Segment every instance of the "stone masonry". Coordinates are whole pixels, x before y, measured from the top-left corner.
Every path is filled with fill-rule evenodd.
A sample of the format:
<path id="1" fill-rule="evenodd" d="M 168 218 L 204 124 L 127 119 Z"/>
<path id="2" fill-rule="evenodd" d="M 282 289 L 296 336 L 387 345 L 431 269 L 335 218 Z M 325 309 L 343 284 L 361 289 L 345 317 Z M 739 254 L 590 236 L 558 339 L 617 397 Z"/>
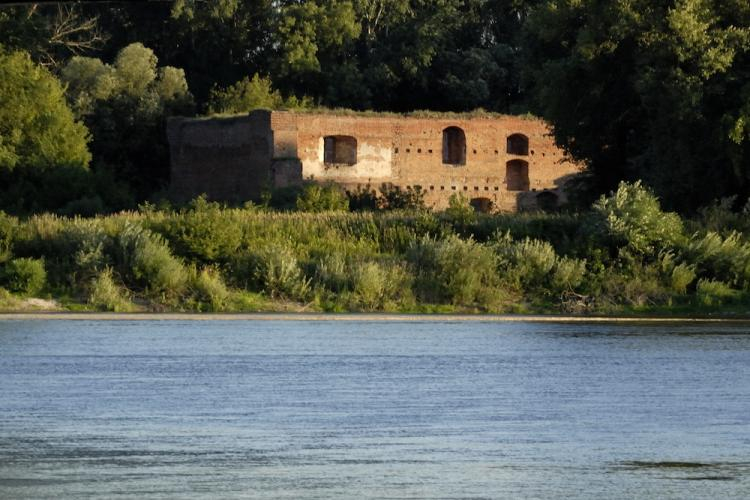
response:
<path id="1" fill-rule="evenodd" d="M 242 116 L 188 119 L 172 118 L 168 124 L 171 159 L 171 193 L 177 199 L 189 199 L 204 193 L 212 200 L 239 202 L 259 198 L 263 190 L 301 184 L 305 181 L 332 182 L 350 190 L 369 187 L 376 189 L 385 183 L 405 189 L 420 187 L 424 192 L 427 205 L 438 209 L 446 207 L 451 194 L 461 193 L 479 210 L 512 211 L 540 206 L 552 208 L 565 200 L 564 183 L 581 170 L 554 144 L 546 122 L 533 118 L 497 115 L 474 117 L 447 114 L 430 117 L 384 114 L 346 114 L 258 110 Z"/>

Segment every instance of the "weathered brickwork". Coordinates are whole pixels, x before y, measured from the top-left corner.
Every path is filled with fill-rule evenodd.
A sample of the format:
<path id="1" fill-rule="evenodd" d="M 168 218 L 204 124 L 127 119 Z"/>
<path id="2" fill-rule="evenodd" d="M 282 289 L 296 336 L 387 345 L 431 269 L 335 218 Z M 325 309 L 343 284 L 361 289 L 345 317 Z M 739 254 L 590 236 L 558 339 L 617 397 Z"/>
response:
<path id="1" fill-rule="evenodd" d="M 552 206 L 564 201 L 563 184 L 580 170 L 554 144 L 548 127 L 542 120 L 511 116 L 467 118 L 420 118 L 407 116 L 347 115 L 257 111 L 241 117 L 205 119 L 176 119 L 169 121 L 168 132 L 172 157 L 172 192 L 177 198 L 188 198 L 203 193 L 216 200 L 238 201 L 257 198 L 263 189 L 298 184 L 306 180 L 338 183 L 349 189 L 369 186 L 376 189 L 386 182 L 404 188 L 419 186 L 424 191 L 427 204 L 435 208 L 445 208 L 452 193 L 461 193 L 478 208 L 511 211 L 538 206 Z"/>

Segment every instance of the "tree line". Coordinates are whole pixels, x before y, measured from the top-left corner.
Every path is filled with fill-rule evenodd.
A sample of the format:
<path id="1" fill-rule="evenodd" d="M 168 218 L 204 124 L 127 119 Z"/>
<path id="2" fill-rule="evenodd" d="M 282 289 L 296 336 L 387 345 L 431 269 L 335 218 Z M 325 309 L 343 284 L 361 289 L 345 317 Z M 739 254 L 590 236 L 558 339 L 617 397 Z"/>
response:
<path id="1" fill-rule="evenodd" d="M 578 187 L 583 206 L 624 180 L 644 180 L 668 208 L 688 212 L 719 198 L 732 197 L 736 208 L 743 206 L 750 192 L 750 4 L 744 0 L 632 0 L 624 3 L 584 0 L 177 0 L 170 2 L 33 4 L 0 7 L 0 208 L 19 213 L 50 210 L 66 213 L 89 213 L 126 208 L 144 200 L 157 198 L 168 183 L 168 155 L 163 123 L 168 115 L 245 112 L 256 107 L 340 107 L 388 111 L 435 110 L 465 111 L 478 108 L 507 113 L 531 112 L 550 121 L 558 144 L 590 168 Z"/>

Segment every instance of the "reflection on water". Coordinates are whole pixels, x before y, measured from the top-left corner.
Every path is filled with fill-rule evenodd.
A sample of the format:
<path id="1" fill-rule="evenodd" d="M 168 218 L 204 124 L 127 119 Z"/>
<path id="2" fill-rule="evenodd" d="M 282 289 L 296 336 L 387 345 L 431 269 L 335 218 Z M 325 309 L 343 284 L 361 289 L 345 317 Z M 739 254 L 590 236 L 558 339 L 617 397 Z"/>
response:
<path id="1" fill-rule="evenodd" d="M 0 498 L 75 498 L 98 497 L 214 498 L 748 498 L 750 490 L 750 339 L 746 326 L 450 323 L 294 322 L 128 322 L 0 321 Z"/>

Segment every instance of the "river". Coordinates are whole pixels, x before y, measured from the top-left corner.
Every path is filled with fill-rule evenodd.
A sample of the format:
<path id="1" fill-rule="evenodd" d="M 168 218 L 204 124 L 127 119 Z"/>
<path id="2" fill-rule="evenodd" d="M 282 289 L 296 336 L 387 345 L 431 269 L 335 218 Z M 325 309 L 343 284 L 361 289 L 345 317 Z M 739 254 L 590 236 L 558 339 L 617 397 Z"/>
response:
<path id="1" fill-rule="evenodd" d="M 0 321 L 0 498 L 441 498 L 750 498 L 750 328 L 746 325 L 451 322 L 436 318 L 410 322 L 344 321 Z"/>

